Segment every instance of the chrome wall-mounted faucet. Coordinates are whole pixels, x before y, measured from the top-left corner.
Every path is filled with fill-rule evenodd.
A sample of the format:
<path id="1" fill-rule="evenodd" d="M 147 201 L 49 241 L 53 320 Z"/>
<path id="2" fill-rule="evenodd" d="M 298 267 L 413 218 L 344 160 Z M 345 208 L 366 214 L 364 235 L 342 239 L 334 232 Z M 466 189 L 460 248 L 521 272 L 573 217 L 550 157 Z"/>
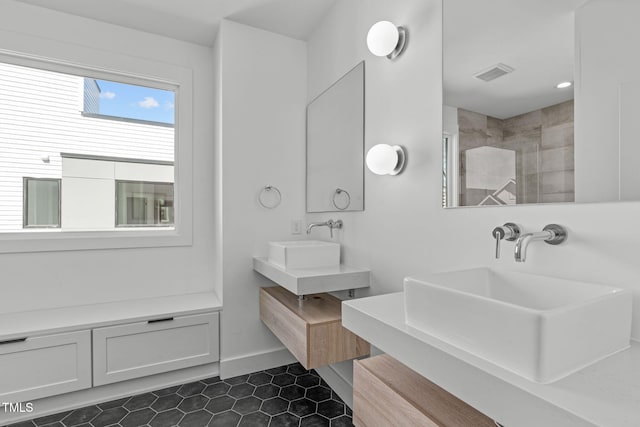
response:
<path id="1" fill-rule="evenodd" d="M 550 224 L 545 226 L 541 232 L 527 233 L 520 236 L 516 241 L 514 254 L 516 262 L 526 262 L 526 253 L 528 245 L 533 241 L 542 240 L 551 245 L 557 245 L 563 242 L 567 239 L 567 230 L 562 226 L 555 224 Z"/>
<path id="2" fill-rule="evenodd" d="M 324 222 L 314 222 L 309 224 L 306 231 L 308 236 L 311 232 L 311 231 L 314 227 L 325 226 L 329 228 L 331 238 L 333 238 L 333 230 L 336 229 L 341 229 L 343 225 L 343 224 L 342 220 L 334 220 L 330 219 Z"/>
<path id="3" fill-rule="evenodd" d="M 508 241 L 513 241 L 517 240 L 520 235 L 520 230 L 519 226 L 513 223 L 506 223 L 502 226 L 498 226 L 492 231 L 492 235 L 495 239 L 495 257 L 496 259 L 500 258 L 500 241 L 504 239 Z"/>

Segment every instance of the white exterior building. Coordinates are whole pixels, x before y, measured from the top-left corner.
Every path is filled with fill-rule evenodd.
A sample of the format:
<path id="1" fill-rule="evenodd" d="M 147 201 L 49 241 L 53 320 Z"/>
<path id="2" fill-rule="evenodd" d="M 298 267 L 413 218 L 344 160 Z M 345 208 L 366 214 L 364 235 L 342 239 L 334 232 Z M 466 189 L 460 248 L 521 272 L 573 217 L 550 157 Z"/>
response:
<path id="1" fill-rule="evenodd" d="M 122 201 L 120 221 L 116 212 L 116 181 L 172 184 L 174 180 L 173 166 L 174 156 L 174 125 L 100 115 L 98 111 L 99 91 L 95 80 L 78 76 L 0 63 L 0 231 L 21 231 L 29 225 L 26 217 L 27 199 L 25 184 L 29 178 L 60 180 L 61 199 L 46 202 L 40 199 L 41 204 L 59 203 L 57 226 L 65 230 L 80 229 L 111 229 L 124 222 L 122 215 L 127 214 Z M 172 221 L 173 186 L 164 186 L 171 189 L 171 199 L 163 211 L 156 205 L 155 222 L 153 210 L 148 209 L 142 214 L 129 205 L 130 216 L 143 215 L 151 217 L 147 222 L 138 217 L 136 225 L 169 225 Z M 151 196 L 143 190 L 130 188 L 129 204 L 141 202 L 145 205 Z M 55 216 L 51 206 L 34 207 L 32 198 L 31 214 L 45 210 Z"/>

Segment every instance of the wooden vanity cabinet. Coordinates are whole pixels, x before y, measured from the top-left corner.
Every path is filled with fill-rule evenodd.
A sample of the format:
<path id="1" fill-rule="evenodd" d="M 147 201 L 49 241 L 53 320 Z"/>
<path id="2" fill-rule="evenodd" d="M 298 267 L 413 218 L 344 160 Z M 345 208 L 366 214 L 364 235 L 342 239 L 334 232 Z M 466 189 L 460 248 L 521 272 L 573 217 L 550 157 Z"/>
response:
<path id="1" fill-rule="evenodd" d="M 304 301 L 299 301 L 297 296 L 281 287 L 277 286 L 268 288 L 260 288 L 260 318 L 265 324 L 283 343 L 306 369 L 311 369 L 339 362 L 369 355 L 370 351 L 370 344 L 343 327 L 341 323 L 341 301 L 333 296 L 325 293 L 305 296 Z"/>
<path id="2" fill-rule="evenodd" d="M 356 427 L 385 427 L 392 426 L 417 427 L 495 427 L 494 421 L 488 417 L 407 367 L 388 355 L 381 355 L 372 358 L 354 361 L 354 389 L 353 422 Z"/>

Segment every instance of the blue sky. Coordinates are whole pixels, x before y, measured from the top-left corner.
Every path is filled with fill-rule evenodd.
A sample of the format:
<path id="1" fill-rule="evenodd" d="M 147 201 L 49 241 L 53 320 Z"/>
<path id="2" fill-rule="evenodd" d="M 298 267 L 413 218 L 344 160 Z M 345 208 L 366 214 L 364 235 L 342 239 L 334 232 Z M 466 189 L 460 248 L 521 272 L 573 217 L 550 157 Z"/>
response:
<path id="1" fill-rule="evenodd" d="M 101 90 L 100 99 L 100 114 L 175 124 L 175 94 L 171 91 L 150 88 L 146 87 L 103 80 L 96 80 Z"/>

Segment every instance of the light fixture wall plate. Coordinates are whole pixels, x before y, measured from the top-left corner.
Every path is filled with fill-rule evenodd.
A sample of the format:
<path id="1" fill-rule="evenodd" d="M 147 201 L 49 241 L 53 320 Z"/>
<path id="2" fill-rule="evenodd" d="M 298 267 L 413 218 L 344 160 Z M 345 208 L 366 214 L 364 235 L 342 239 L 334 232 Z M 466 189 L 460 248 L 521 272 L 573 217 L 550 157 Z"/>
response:
<path id="1" fill-rule="evenodd" d="M 406 161 L 406 153 L 403 147 L 396 145 L 392 146 L 387 144 L 378 144 L 369 149 L 366 158 L 366 163 L 369 170 L 375 174 L 380 175 L 398 175 L 403 171 Z"/>
<path id="2" fill-rule="evenodd" d="M 367 35 L 367 45 L 370 52 L 375 55 L 381 57 L 385 56 L 389 59 L 395 59 L 402 53 L 406 45 L 407 39 L 407 32 L 404 27 L 398 26 L 389 21 L 380 21 L 373 25 L 370 29 Z"/>

